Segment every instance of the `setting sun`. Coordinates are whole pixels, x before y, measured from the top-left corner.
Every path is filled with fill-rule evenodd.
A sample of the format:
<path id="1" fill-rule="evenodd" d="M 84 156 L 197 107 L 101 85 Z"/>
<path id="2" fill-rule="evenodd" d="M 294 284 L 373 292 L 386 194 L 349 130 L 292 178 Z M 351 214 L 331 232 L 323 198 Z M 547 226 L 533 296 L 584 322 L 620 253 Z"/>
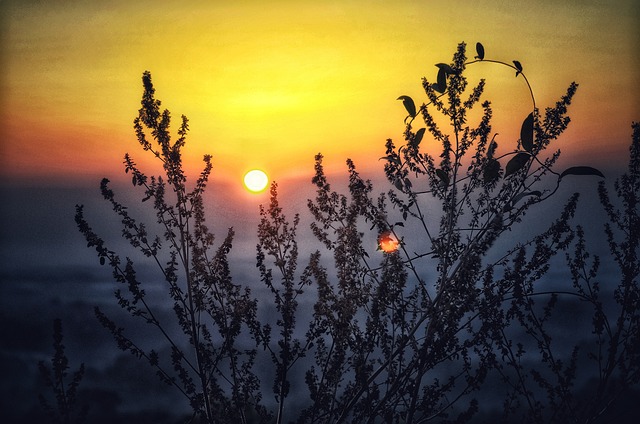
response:
<path id="1" fill-rule="evenodd" d="M 264 171 L 255 169 L 246 173 L 244 177 L 244 183 L 247 189 L 252 192 L 257 193 L 262 192 L 266 187 L 268 183 L 268 177 Z"/>

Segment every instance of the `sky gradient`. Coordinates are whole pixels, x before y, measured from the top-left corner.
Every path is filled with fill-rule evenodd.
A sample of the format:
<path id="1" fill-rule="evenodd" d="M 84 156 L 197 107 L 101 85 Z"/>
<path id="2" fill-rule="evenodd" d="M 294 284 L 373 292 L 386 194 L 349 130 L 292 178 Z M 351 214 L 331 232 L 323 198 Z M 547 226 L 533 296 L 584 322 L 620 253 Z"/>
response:
<path id="1" fill-rule="evenodd" d="M 234 226 L 236 234 L 230 258 L 234 281 L 250 286 L 263 305 L 270 305 L 271 294 L 260 282 L 255 262 L 259 203 L 266 203 L 269 194 L 252 195 L 241 187 L 244 172 L 261 167 L 279 183 L 279 198 L 287 217 L 302 213 L 298 236 L 302 258 L 322 246 L 311 233 L 305 199 L 311 198 L 314 154 L 323 152 L 325 169 L 332 181 L 345 182 L 345 159 L 351 157 L 367 179 L 381 180 L 385 139 L 402 140 L 406 111 L 397 97 L 408 94 L 419 104 L 425 100 L 420 78 L 436 79 L 436 63 L 449 62 L 459 42 L 468 42 L 471 58 L 476 41 L 484 44 L 487 59 L 521 62 L 540 108 L 554 105 L 574 79 L 580 86 L 569 111 L 573 122 L 554 146 L 564 151 L 558 166 L 591 165 L 605 172 L 609 186 L 626 169 L 632 121 L 640 119 L 637 90 L 640 85 L 640 39 L 637 27 L 640 7 L 638 0 L 542 1 L 521 0 L 427 1 L 210 1 L 190 2 L 135 0 L 0 0 L 0 297 L 0 375 L 0 411 L 13 410 L 16 417 L 37 408 L 37 360 L 51 357 L 51 319 L 62 317 L 72 368 L 86 361 L 88 373 L 84 385 L 102 406 L 120 398 L 120 412 L 157 406 L 176 408 L 173 393 L 156 384 L 156 376 L 129 354 L 118 352 L 111 338 L 94 317 L 95 305 L 114 315 L 121 311 L 112 296 L 117 284 L 78 231 L 74 220 L 75 204 L 84 204 L 88 221 L 117 253 L 130 253 L 128 242 L 121 235 L 120 221 L 99 194 L 99 179 L 108 176 L 118 197 L 141 222 L 156 222 L 150 203 L 140 203 L 142 188 L 133 189 L 121 161 L 128 151 L 145 172 L 158 174 L 158 164 L 138 146 L 132 124 L 140 106 L 143 71 L 151 71 L 158 99 L 172 112 L 174 135 L 181 113 L 189 117 L 191 130 L 183 156 L 192 182 L 201 169 L 203 154 L 213 154 L 213 182 L 205 194 L 207 221 L 221 242 L 228 227 Z M 493 102 L 493 129 L 501 148 L 515 148 L 521 124 L 532 108 L 527 86 L 510 68 L 481 62 L 466 70 L 470 85 L 487 78 L 485 98 Z M 535 209 L 496 249 L 504 249 L 547 226 L 573 191 L 584 193 L 575 221 L 584 223 L 599 255 L 608 258 L 602 231 L 604 216 L 596 195 L 597 179 L 576 177 L 563 183 L 554 200 Z M 138 269 L 152 300 L 169 319 L 171 308 L 149 263 L 139 261 Z M 590 320 L 563 316 L 573 337 L 579 339 Z M 566 267 L 552 266 L 547 281 L 569 281 Z M 602 260 L 603 275 L 612 276 L 613 261 Z M 427 206 L 429 217 L 439 217 L 438 202 Z M 376 235 L 368 232 L 369 248 L 375 251 Z M 375 196 L 390 185 L 375 184 Z M 425 137 L 421 146 L 432 147 L 434 142 Z M 153 340 L 155 333 L 144 333 L 143 341 Z M 435 269 L 424 267 L 428 281 Z"/>
<path id="2" fill-rule="evenodd" d="M 424 1 L 235 2 L 79 1 L 64 2 L 4 1 L 0 5 L 2 16 L 2 77 L 0 81 L 1 178 L 59 182 L 121 174 L 122 155 L 128 151 L 142 164 L 149 159 L 138 147 L 132 127 L 142 94 L 141 74 L 148 69 L 152 74 L 157 96 L 172 113 L 175 131 L 180 114 L 189 117 L 191 133 L 184 157 L 188 168 L 197 173 L 205 152 L 214 155 L 214 178 L 240 182 L 244 171 L 262 167 L 276 180 L 312 175 L 314 154 L 322 150 L 329 170 L 344 169 L 344 159 L 352 157 L 360 167 L 380 170 L 385 138 L 401 139 L 405 111 L 396 97 L 409 94 L 420 104 L 425 97 L 419 80 L 424 76 L 435 80 L 435 62 L 449 62 L 458 42 L 468 42 L 471 54 L 476 41 L 484 43 L 487 58 L 522 62 L 540 107 L 552 106 L 574 79 L 581 85 L 570 111 L 573 122 L 560 143 L 567 162 L 609 167 L 626 162 L 631 120 L 639 120 L 639 39 L 637 27 L 639 6 L 635 0 L 555 2 L 501 1 L 446 2 Z M 526 85 L 506 68 L 483 63 L 468 70 L 471 82 L 487 77 L 486 98 L 494 102 L 494 129 L 506 143 L 516 142 L 520 123 L 530 108 Z"/>

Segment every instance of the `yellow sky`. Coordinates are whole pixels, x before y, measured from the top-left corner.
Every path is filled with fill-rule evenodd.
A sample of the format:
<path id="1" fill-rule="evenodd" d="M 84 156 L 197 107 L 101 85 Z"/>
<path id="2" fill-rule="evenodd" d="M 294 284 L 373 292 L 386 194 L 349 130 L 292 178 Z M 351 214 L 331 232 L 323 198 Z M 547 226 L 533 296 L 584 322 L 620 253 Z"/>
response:
<path id="1" fill-rule="evenodd" d="M 145 156 L 136 143 L 132 127 L 142 93 L 141 76 L 145 69 L 152 73 L 157 96 L 172 113 L 176 127 L 181 113 L 190 119 L 191 132 L 184 159 L 196 173 L 203 153 L 212 153 L 216 176 L 240 181 L 243 172 L 256 167 L 266 169 L 276 180 L 311 174 L 314 154 L 322 150 L 331 169 L 343 167 L 344 159 L 351 156 L 364 168 L 379 168 L 386 138 L 401 139 L 405 112 L 396 97 L 406 94 L 421 102 L 421 76 L 436 77 L 435 62 L 449 62 L 458 42 L 483 43 L 491 59 L 521 61 L 541 107 L 553 105 L 573 79 L 581 84 L 571 114 L 573 122 L 560 145 L 568 161 L 625 160 L 632 120 L 640 120 L 638 99 L 640 46 L 637 25 L 640 9 L 635 0 L 597 1 L 477 1 L 459 2 L 427 1 L 230 1 L 226 2 L 98 1 L 0 1 L 2 33 L 0 128 L 1 177 L 57 178 L 120 175 L 122 155 L 128 151 L 143 164 Z M 519 126 L 529 107 L 526 86 L 508 70 L 482 63 L 470 70 L 470 78 L 488 78 L 487 98 L 494 100 L 494 127 L 505 141 L 517 139 Z"/>

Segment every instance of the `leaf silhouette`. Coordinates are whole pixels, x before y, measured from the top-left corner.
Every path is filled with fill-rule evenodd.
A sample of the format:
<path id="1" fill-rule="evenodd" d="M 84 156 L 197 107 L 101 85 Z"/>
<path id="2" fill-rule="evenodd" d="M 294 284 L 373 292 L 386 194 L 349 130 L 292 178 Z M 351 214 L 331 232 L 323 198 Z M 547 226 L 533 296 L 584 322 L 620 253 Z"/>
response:
<path id="1" fill-rule="evenodd" d="M 394 155 L 390 155 L 379 158 L 379 160 L 383 160 L 383 159 L 387 161 L 392 162 L 398 165 L 401 165 L 401 161 L 400 161 L 398 156 Z"/>
<path id="2" fill-rule="evenodd" d="M 413 140 L 412 145 L 415 147 L 419 146 L 420 143 L 424 135 L 426 128 L 420 128 L 416 133 Z"/>
<path id="3" fill-rule="evenodd" d="M 522 146 L 527 152 L 531 152 L 533 149 L 533 144 L 534 120 L 533 113 L 530 113 L 524 121 L 522 125 L 520 135 Z"/>
<path id="4" fill-rule="evenodd" d="M 487 157 L 492 159 L 498 146 L 498 144 L 494 139 L 490 144 L 488 149 L 487 152 Z"/>
<path id="5" fill-rule="evenodd" d="M 399 99 L 396 100 L 402 100 L 403 104 L 409 115 L 413 118 L 416 116 L 416 107 L 414 102 L 411 97 L 404 95 L 397 98 Z"/>
<path id="6" fill-rule="evenodd" d="M 446 89 L 446 77 L 447 73 L 444 69 L 440 68 L 438 72 L 437 78 L 437 82 L 438 83 L 433 86 L 435 90 L 441 93 L 444 93 Z"/>
<path id="7" fill-rule="evenodd" d="M 443 70 L 448 74 L 457 74 L 457 73 L 450 65 L 443 63 L 439 63 L 435 65 L 441 70 Z"/>
<path id="8" fill-rule="evenodd" d="M 511 175 L 520 170 L 528 163 L 530 156 L 529 154 L 524 152 L 520 152 L 513 157 L 507 164 L 505 170 L 505 178 L 510 175 Z"/>
<path id="9" fill-rule="evenodd" d="M 574 166 L 576 167 L 571 167 L 562 172 L 559 178 L 560 179 L 567 175 L 592 175 L 601 177 L 606 178 L 602 172 L 595 168 L 587 166 Z"/>
<path id="10" fill-rule="evenodd" d="M 440 180 L 444 183 L 445 187 L 449 185 L 449 177 L 446 172 L 441 169 L 436 169 L 436 174 Z"/>
<path id="11" fill-rule="evenodd" d="M 516 78 L 521 72 L 522 74 L 523 68 L 520 62 L 516 60 L 513 61 L 513 62 L 517 70 L 516 74 Z"/>
<path id="12" fill-rule="evenodd" d="M 477 56 L 475 56 L 476 59 L 483 60 L 485 55 L 485 53 L 483 45 L 479 42 L 476 43 L 476 48 Z"/>

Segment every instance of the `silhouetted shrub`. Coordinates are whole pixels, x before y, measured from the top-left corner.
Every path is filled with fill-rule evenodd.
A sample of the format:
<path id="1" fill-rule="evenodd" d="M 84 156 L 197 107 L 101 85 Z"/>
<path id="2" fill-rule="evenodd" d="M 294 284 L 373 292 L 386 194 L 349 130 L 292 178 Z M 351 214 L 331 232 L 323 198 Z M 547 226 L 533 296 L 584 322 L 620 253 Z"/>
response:
<path id="1" fill-rule="evenodd" d="M 635 124 L 630 173 L 616 186 L 626 208 L 617 213 L 601 184 L 602 201 L 617 232 L 607 225 L 611 250 L 625 275 L 614 294 L 620 314 L 611 322 L 596 280 L 597 260 L 589 265 L 583 230 L 570 224 L 578 204 L 578 194 L 569 197 L 563 210 L 537 235 L 511 243 L 504 237 L 529 224 L 526 214 L 554 195 L 564 179 L 577 175 L 603 176 L 598 170 L 583 165 L 555 172 L 559 152 L 545 153 L 569 125 L 568 109 L 578 85 L 573 82 L 555 105 L 540 112 L 531 94 L 532 110 L 522 121 L 520 140 L 499 145 L 491 126 L 491 102 L 481 101 L 485 80 L 468 90 L 465 68 L 481 62 L 509 67 L 531 88 L 519 60 L 511 63 L 486 59 L 483 45 L 477 43 L 475 60 L 467 60 L 465 43 L 461 43 L 450 64 L 439 63 L 436 81 L 422 80 L 427 102 L 417 106 L 411 97 L 399 96 L 408 114 L 402 143 L 387 140 L 383 169 L 392 189 L 374 197 L 372 182 L 361 177 L 352 161 L 347 161 L 349 179 L 346 195 L 333 189 L 324 171 L 320 153 L 316 158 L 314 183 L 317 195 L 307 203 L 314 221 L 310 225 L 321 246 L 305 264 L 300 262 L 297 238 L 299 215 L 289 221 L 278 201 L 277 184 L 272 185 L 269 205 L 261 207 L 256 260 L 260 277 L 272 299 L 256 299 L 249 282 L 236 283 L 229 262 L 234 233 L 232 229 L 218 241 L 206 226 L 203 196 L 211 170 L 211 157 L 204 156 L 205 169 L 189 190 L 181 156 L 189 126 L 184 115 L 175 142 L 169 133 L 170 112 L 161 110 L 148 72 L 144 72 L 142 106 L 133 124 L 140 144 L 163 164 L 165 176 L 148 178 L 127 153 L 124 168 L 155 211 L 162 233 L 156 235 L 134 218 L 103 179 L 100 191 L 122 221 L 122 236 L 156 266 L 169 294 L 180 332 L 169 332 L 148 302 L 133 260 L 111 251 L 85 220 L 82 206 L 77 206 L 76 223 L 88 242 L 124 289 L 116 291 L 117 302 L 130 316 L 154 328 L 171 350 L 167 358 L 138 344 L 111 318 L 96 307 L 97 318 L 112 333 L 119 347 L 152 365 L 163 383 L 173 386 L 188 399 L 198 422 L 403 422 L 466 422 L 473 419 L 490 389 L 501 401 L 503 421 L 549 422 L 588 421 L 599 417 L 619 391 L 638 383 L 637 251 L 638 134 Z M 575 396 L 579 347 L 564 353 L 565 343 L 556 339 L 558 304 L 572 305 L 571 300 L 582 300 L 579 314 L 592 312 L 596 351 L 592 357 L 599 366 L 597 393 L 592 397 Z M 565 251 L 573 279 L 571 285 L 541 285 L 555 255 Z M 397 249 L 375 253 L 366 240 L 397 240 Z M 262 323 L 256 311 L 265 302 L 274 307 L 278 317 Z M 273 375 L 272 397 L 262 392 L 262 376 Z M 312 311 L 299 310 L 301 298 L 313 303 Z M 257 365 L 271 364 L 271 374 L 257 371 Z M 480 106 L 479 117 L 472 126 L 471 110 Z M 449 123 L 449 131 L 444 130 L 436 113 Z"/>

